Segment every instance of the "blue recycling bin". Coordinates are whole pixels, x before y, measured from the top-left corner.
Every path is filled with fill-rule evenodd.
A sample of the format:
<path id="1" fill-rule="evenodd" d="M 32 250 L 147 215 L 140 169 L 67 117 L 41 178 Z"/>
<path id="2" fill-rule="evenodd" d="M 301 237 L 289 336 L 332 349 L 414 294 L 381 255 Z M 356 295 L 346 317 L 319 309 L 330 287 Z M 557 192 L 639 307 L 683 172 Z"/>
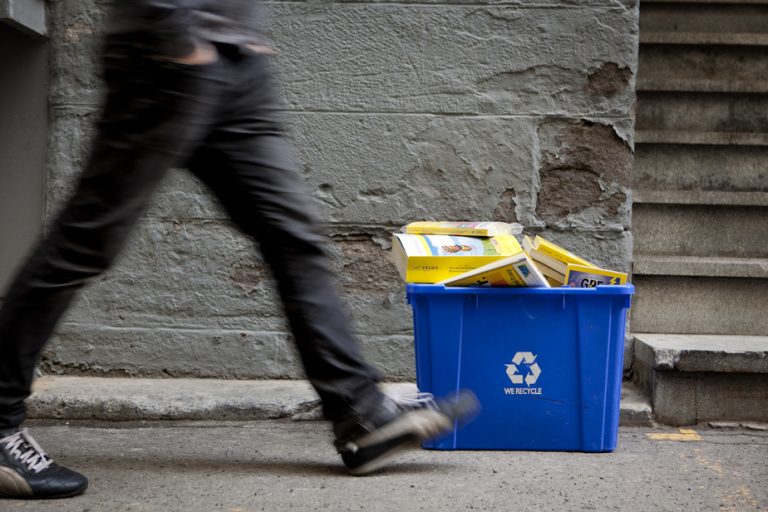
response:
<path id="1" fill-rule="evenodd" d="M 483 409 L 476 418 L 450 435 L 425 444 L 426 448 L 448 450 L 467 449 L 542 450 L 608 452 L 615 449 L 617 440 L 623 367 L 625 321 L 634 289 L 633 285 L 601 286 L 594 288 L 472 288 L 409 284 L 406 293 L 414 315 L 417 382 L 419 390 L 446 397 L 464 387 L 476 393 Z"/>

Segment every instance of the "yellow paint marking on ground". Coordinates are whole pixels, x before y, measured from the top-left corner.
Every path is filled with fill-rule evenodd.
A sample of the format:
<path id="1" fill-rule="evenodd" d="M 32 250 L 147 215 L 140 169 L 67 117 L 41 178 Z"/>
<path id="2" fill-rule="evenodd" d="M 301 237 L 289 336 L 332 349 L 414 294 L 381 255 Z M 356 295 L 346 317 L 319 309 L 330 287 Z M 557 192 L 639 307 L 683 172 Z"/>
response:
<path id="1" fill-rule="evenodd" d="M 699 464 L 706 468 L 721 474 L 725 473 L 724 472 L 720 461 L 716 461 L 713 463 L 704 457 L 700 456 L 696 458 L 696 459 Z"/>
<path id="2" fill-rule="evenodd" d="M 701 436 L 693 429 L 684 429 L 680 428 L 678 433 L 649 433 L 645 435 L 652 440 L 661 440 L 676 441 L 693 442 L 702 440 Z"/>
<path id="3" fill-rule="evenodd" d="M 742 485 L 737 489 L 736 493 L 724 496 L 723 499 L 724 503 L 720 504 L 720 511 L 723 512 L 727 511 L 754 510 L 759 511 L 759 502 L 751 494 L 750 490 L 746 485 Z"/>

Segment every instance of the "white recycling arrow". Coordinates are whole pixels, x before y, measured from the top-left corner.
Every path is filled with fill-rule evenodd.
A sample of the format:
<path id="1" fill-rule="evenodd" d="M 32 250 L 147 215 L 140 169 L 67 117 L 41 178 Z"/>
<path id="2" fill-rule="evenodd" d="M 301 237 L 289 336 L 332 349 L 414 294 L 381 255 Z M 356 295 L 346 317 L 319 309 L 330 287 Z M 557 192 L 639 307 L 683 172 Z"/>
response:
<path id="1" fill-rule="evenodd" d="M 519 365 L 523 361 L 528 364 L 531 364 L 535 362 L 536 357 L 533 353 L 529 352 L 517 352 L 513 358 L 512 361 L 515 365 Z"/>
<path id="2" fill-rule="evenodd" d="M 513 384 L 522 384 L 524 381 L 523 376 L 517 373 L 519 368 L 514 364 L 506 364 L 506 372 L 508 376 Z"/>
<path id="3" fill-rule="evenodd" d="M 533 364 L 529 366 L 530 372 L 525 378 L 525 383 L 529 386 L 533 385 L 537 380 L 541 373 L 541 369 L 537 363 L 533 363 Z"/>
<path id="4" fill-rule="evenodd" d="M 530 386 L 536 382 L 541 373 L 541 369 L 536 362 L 537 356 L 530 352 L 517 352 L 514 356 L 511 364 L 506 364 L 506 372 L 508 376 L 513 384 L 520 384 L 524 383 Z M 527 364 L 530 372 L 524 376 L 519 373 L 519 365 L 524 362 Z"/>

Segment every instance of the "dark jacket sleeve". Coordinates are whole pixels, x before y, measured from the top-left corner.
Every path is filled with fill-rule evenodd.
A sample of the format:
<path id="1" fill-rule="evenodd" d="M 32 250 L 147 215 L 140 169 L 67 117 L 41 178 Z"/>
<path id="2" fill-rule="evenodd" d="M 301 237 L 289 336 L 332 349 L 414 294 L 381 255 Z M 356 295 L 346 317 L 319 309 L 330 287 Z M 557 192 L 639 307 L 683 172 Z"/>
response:
<path id="1" fill-rule="evenodd" d="M 129 33 L 133 35 L 137 44 L 150 53 L 170 57 L 178 57 L 191 53 L 195 46 L 195 38 L 193 28 L 193 12 L 188 3 L 182 0 L 177 1 L 169 0 L 115 0 L 112 6 L 107 19 L 106 30 L 107 34 L 120 34 Z"/>

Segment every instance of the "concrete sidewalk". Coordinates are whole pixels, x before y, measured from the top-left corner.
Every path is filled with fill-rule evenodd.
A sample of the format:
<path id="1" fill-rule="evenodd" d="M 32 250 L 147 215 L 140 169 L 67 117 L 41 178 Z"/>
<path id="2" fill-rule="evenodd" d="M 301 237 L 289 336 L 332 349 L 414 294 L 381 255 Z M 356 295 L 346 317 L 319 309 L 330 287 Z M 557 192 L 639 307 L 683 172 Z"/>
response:
<path id="1" fill-rule="evenodd" d="M 36 380 L 34 391 L 28 403 L 29 418 L 37 419 L 123 421 L 156 420 L 222 421 L 233 420 L 241 421 L 286 418 L 300 420 L 320 418 L 318 397 L 306 381 L 276 380 L 254 381 L 203 379 L 155 379 L 45 376 Z M 621 412 L 621 424 L 637 426 L 651 425 L 651 409 L 646 399 L 630 386 L 624 385 Z M 416 385 L 412 383 L 383 384 L 384 391 L 393 396 L 416 393 Z"/>
<path id="2" fill-rule="evenodd" d="M 368 511 L 507 511 L 511 512 L 609 510 L 634 511 L 768 511 L 768 432 L 701 428 L 685 435 L 671 428 L 621 427 L 616 452 L 599 454 L 556 452 L 488 451 L 415 451 L 403 454 L 383 471 L 361 478 L 348 476 L 331 444 L 331 434 L 325 422 L 298 422 L 287 420 L 267 420 L 251 422 L 160 422 L 97 424 L 86 422 L 30 422 L 32 433 L 60 464 L 80 470 L 91 479 L 91 487 L 83 497 L 45 502 L 0 500 L 0 510 L 26 512 L 145 512 Z"/>

